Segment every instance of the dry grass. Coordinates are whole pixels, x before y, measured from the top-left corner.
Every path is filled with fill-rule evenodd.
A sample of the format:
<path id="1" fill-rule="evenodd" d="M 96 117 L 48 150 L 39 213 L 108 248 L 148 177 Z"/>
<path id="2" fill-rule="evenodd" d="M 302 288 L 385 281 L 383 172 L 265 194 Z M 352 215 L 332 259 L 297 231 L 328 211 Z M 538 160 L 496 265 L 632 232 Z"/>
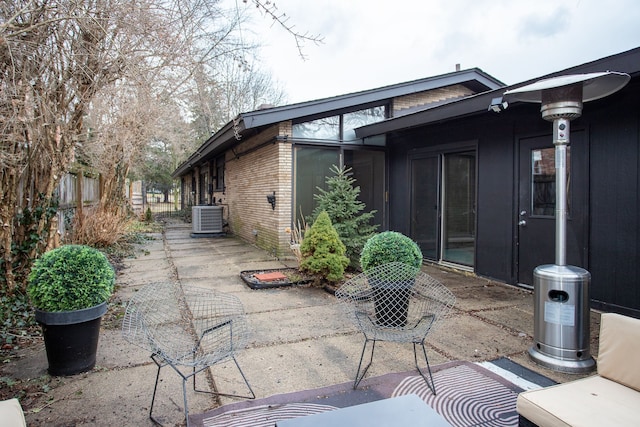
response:
<path id="1" fill-rule="evenodd" d="M 130 219 L 118 214 L 98 208 L 84 209 L 82 215 L 76 215 L 73 222 L 73 228 L 69 238 L 70 243 L 86 245 L 99 248 L 103 248 L 113 245 L 125 236 Z"/>
<path id="2" fill-rule="evenodd" d="M 302 260 L 302 255 L 300 250 L 303 240 L 304 234 L 309 228 L 305 221 L 303 216 L 301 214 L 301 219 L 297 221 L 297 224 L 291 229 L 286 230 L 291 233 L 291 238 L 290 247 L 299 264 Z"/>

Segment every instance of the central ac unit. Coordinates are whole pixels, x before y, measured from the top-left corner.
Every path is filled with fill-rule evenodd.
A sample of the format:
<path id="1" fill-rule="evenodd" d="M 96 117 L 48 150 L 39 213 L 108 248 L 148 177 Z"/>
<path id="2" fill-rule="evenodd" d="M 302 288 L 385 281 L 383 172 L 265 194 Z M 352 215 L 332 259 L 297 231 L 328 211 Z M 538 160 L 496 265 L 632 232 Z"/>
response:
<path id="1" fill-rule="evenodd" d="M 223 206 L 192 206 L 192 233 L 223 233 Z"/>

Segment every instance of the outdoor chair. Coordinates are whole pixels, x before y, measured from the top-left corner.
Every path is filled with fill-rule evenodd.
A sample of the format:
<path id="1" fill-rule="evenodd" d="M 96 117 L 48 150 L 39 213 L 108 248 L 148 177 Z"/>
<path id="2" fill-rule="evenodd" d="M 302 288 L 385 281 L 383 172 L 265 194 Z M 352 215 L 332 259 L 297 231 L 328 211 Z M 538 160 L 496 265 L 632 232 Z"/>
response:
<path id="1" fill-rule="evenodd" d="M 365 341 L 353 386 L 355 390 L 372 364 L 376 341 L 382 341 L 413 344 L 415 366 L 433 393 L 436 391 L 425 347 L 425 341 L 427 337 L 445 317 L 455 303 L 455 296 L 441 283 L 421 270 L 399 262 L 394 262 L 375 267 L 350 279 L 339 288 L 335 294 L 346 310 L 348 315 L 365 337 Z M 426 363 L 428 377 L 418 365 L 417 346 L 421 346 Z M 368 344 L 371 343 L 371 354 L 367 366 L 363 368 L 363 363 Z"/>
<path id="2" fill-rule="evenodd" d="M 248 337 L 248 329 L 242 304 L 236 296 L 208 289 L 184 286 L 174 283 L 161 282 L 147 285 L 140 289 L 128 303 L 122 325 L 122 333 L 126 340 L 151 352 L 151 357 L 158 368 L 149 415 L 154 422 L 159 423 L 153 416 L 153 409 L 161 367 L 168 365 L 178 373 L 183 381 L 182 385 L 185 417 L 189 425 L 186 382 L 193 376 L 193 389 L 198 392 L 210 393 L 216 395 L 254 399 L 255 395 L 234 354 L 245 345 Z M 249 390 L 249 397 L 196 389 L 196 375 L 213 365 L 232 358 Z"/>

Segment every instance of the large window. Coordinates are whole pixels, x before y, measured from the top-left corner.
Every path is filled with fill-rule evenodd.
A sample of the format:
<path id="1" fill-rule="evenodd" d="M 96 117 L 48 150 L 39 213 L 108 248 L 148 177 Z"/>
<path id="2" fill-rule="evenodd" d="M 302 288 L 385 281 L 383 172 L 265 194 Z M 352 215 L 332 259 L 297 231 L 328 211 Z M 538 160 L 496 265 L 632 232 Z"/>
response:
<path id="1" fill-rule="evenodd" d="M 359 200 L 365 204 L 365 212 L 375 210 L 374 219 L 374 223 L 382 226 L 384 222 L 386 208 L 384 195 L 385 185 L 385 153 L 381 151 L 366 150 L 362 149 L 356 150 L 350 150 L 344 149 L 344 165 L 352 169 L 353 178 L 356 180 L 355 185 L 360 187 Z"/>
<path id="2" fill-rule="evenodd" d="M 318 192 L 317 187 L 326 189 L 326 177 L 330 170 L 330 166 L 339 164 L 339 152 L 335 149 L 298 146 L 295 149 L 295 199 L 294 204 L 295 208 L 294 217 L 298 219 L 301 213 L 305 218 L 311 214 L 315 208 L 316 204 L 313 195 Z"/>
<path id="3" fill-rule="evenodd" d="M 305 218 L 311 214 L 318 204 L 313 195 L 319 193 L 318 188 L 326 189 L 326 177 L 332 174 L 330 166 L 343 164 L 351 170 L 352 176 L 356 181 L 356 185 L 360 187 L 359 199 L 366 205 L 365 211 L 377 210 L 373 219 L 376 224 L 383 225 L 384 223 L 386 205 L 384 196 L 385 184 L 385 153 L 381 151 L 365 150 L 366 149 L 352 150 L 327 147 L 295 146 L 295 207 L 294 218 L 299 219 L 301 214 Z"/>

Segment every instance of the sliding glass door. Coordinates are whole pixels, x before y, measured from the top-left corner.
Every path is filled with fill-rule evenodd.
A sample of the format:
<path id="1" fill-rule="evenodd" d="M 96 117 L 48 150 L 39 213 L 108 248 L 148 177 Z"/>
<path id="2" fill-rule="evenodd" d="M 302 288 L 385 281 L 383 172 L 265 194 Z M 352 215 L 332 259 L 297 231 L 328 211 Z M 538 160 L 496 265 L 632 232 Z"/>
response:
<path id="1" fill-rule="evenodd" d="M 439 152 L 413 158 L 411 162 L 411 229 L 412 237 L 420 245 L 425 258 L 440 262 L 446 262 L 473 267 L 475 258 L 476 190 L 476 151 L 464 151 L 462 152 Z"/>
<path id="2" fill-rule="evenodd" d="M 470 266 L 474 265 L 475 235 L 475 212 L 476 189 L 475 152 L 464 152 L 444 155 L 443 203 L 443 237 L 442 260 Z"/>

